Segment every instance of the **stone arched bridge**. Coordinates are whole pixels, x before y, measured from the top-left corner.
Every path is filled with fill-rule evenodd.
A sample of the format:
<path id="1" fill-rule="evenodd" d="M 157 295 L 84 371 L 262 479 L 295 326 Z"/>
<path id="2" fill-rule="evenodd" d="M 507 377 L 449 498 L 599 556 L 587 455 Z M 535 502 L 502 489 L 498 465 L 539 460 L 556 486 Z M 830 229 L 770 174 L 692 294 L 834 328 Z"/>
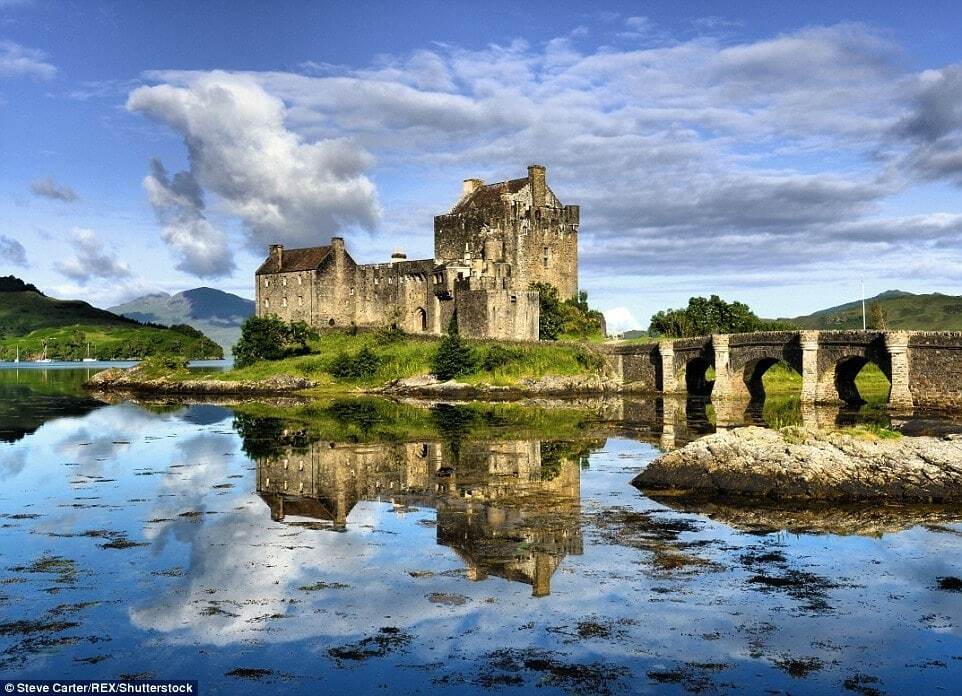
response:
<path id="1" fill-rule="evenodd" d="M 705 337 L 664 340 L 659 343 L 639 344 L 624 343 L 605 346 L 609 361 L 625 387 L 636 390 L 711 395 L 713 400 L 764 398 L 762 375 L 777 362 L 787 364 L 802 376 L 801 400 L 808 403 L 861 402 L 854 378 L 866 363 L 875 363 L 891 382 L 889 401 L 891 406 L 962 407 L 962 332 L 858 331 L 779 331 L 741 334 L 721 334 Z M 714 380 L 710 379 L 709 368 L 714 370 Z"/>

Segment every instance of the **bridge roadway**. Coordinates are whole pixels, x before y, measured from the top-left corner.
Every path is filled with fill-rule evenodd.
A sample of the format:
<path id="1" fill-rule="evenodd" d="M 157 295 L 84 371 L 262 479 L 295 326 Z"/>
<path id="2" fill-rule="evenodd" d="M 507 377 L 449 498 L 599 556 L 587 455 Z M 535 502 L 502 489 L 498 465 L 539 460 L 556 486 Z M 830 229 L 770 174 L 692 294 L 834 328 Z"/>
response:
<path id="1" fill-rule="evenodd" d="M 854 378 L 867 363 L 876 364 L 890 381 L 889 405 L 894 408 L 962 408 L 962 332 L 882 331 L 826 331 L 804 330 L 715 335 L 695 338 L 667 339 L 657 343 L 631 343 L 609 344 L 605 349 L 609 364 L 627 391 L 653 391 L 670 394 L 710 395 L 713 401 L 759 399 L 764 397 L 763 374 L 775 364 L 785 363 L 802 376 L 801 399 L 803 403 L 861 403 Z M 714 379 L 709 379 L 708 368 L 714 369 Z"/>

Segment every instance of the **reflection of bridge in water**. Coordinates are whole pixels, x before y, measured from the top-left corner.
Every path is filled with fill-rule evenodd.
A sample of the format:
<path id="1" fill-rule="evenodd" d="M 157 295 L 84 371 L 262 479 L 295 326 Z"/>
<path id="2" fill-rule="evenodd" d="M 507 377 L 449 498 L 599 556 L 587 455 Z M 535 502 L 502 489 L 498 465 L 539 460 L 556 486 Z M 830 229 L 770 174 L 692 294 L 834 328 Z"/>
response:
<path id="1" fill-rule="evenodd" d="M 301 448 L 287 448 L 276 455 L 257 459 L 257 491 L 270 507 L 272 520 L 283 521 L 289 515 L 330 521 L 336 530 L 346 530 L 349 513 L 360 500 L 389 501 L 397 505 L 434 507 L 437 512 L 437 542 L 454 550 L 463 561 L 471 579 L 480 580 L 492 575 L 532 585 L 534 597 L 550 594 L 550 578 L 567 554 L 582 554 L 580 515 L 580 460 L 588 450 L 602 446 L 604 440 L 569 443 L 514 440 L 497 442 L 421 442 L 364 444 L 317 442 Z"/>
<path id="2" fill-rule="evenodd" d="M 624 384 L 640 390 L 658 391 L 667 394 L 711 395 L 714 400 L 764 397 L 762 377 L 776 363 L 786 364 L 802 376 L 801 401 L 805 403 L 857 403 L 861 401 L 855 382 L 856 375 L 868 362 L 877 365 L 890 382 L 889 404 L 894 407 L 962 407 L 962 332 L 870 331 L 780 331 L 666 340 L 656 344 L 618 344 L 606 347 L 610 363 Z M 707 378 L 710 367 L 715 373 L 714 381 Z"/>

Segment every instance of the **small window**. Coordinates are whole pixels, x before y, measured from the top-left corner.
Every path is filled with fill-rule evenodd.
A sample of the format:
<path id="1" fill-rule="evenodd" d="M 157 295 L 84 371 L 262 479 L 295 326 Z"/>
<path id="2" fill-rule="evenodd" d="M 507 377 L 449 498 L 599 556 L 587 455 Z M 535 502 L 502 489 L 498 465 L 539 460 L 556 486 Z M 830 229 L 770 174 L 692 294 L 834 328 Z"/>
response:
<path id="1" fill-rule="evenodd" d="M 331 327 L 335 326 L 335 320 L 334 318 L 330 318 L 328 323 Z"/>
<path id="2" fill-rule="evenodd" d="M 282 307 L 287 307 L 288 303 L 287 297 L 284 297 L 282 300 Z"/>
<path id="3" fill-rule="evenodd" d="M 352 287 L 350 289 L 350 296 L 352 296 L 352 298 L 355 294 L 355 289 L 356 288 Z"/>
<path id="4" fill-rule="evenodd" d="M 298 302 L 299 306 L 303 306 L 304 302 L 303 301 L 303 296 L 298 296 Z"/>
<path id="5" fill-rule="evenodd" d="M 510 297 L 510 300 L 512 304 L 516 304 L 517 302 L 517 296 L 516 294 L 512 294 Z"/>
<path id="6" fill-rule="evenodd" d="M 265 308 L 269 308 L 270 306 L 270 300 L 265 298 L 264 303 Z"/>
<path id="7" fill-rule="evenodd" d="M 265 277 L 264 282 L 265 287 L 270 287 L 270 279 Z"/>
<path id="8" fill-rule="evenodd" d="M 287 285 L 287 280 L 286 276 L 282 278 L 282 284 L 285 288 Z"/>
<path id="9" fill-rule="evenodd" d="M 298 277 L 298 286 L 303 285 L 303 278 L 300 274 Z"/>

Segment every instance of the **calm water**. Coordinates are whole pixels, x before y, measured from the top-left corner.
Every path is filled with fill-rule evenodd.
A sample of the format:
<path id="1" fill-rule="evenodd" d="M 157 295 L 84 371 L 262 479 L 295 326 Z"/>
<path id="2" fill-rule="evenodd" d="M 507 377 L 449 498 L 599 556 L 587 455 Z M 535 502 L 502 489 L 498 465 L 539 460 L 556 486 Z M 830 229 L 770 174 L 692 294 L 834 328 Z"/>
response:
<path id="1" fill-rule="evenodd" d="M 493 691 L 555 693 L 699 692 L 890 693 L 957 689 L 962 664 L 962 512 L 937 508 L 749 508 L 716 502 L 685 505 L 648 499 L 628 483 L 658 453 L 736 419 L 780 423 L 813 419 L 841 422 L 885 418 L 878 410 L 801 412 L 790 400 L 736 415 L 716 413 L 709 403 L 587 402 L 588 411 L 500 406 L 419 406 L 370 400 L 246 405 L 103 404 L 82 392 L 83 371 L 0 373 L 0 676 L 199 679 L 203 693 L 321 693 L 385 688 L 398 693 Z M 893 424 L 916 432 L 953 428 L 950 419 L 902 418 Z"/>

